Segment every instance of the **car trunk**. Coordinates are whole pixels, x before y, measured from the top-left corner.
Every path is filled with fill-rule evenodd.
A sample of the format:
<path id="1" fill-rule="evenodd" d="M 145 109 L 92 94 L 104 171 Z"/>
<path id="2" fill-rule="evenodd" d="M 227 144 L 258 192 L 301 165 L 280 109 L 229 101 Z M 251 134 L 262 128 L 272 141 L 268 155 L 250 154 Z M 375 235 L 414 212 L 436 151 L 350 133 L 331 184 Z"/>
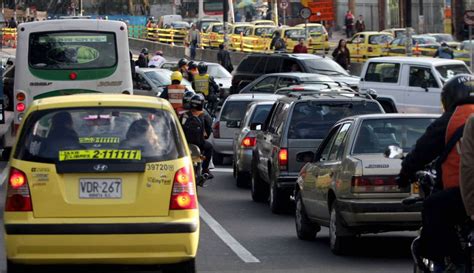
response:
<path id="1" fill-rule="evenodd" d="M 297 154 L 301 152 L 311 151 L 315 153 L 322 141 L 322 139 L 288 139 L 288 164 L 289 164 L 288 168 L 289 172 L 299 172 L 305 163 L 296 161 Z"/>
<path id="2" fill-rule="evenodd" d="M 34 217 L 39 218 L 118 217 L 134 217 L 167 216 L 169 212 L 171 190 L 176 169 L 174 167 L 175 161 L 158 162 L 120 165 L 116 163 L 109 164 L 89 163 L 95 171 L 81 173 L 77 170 L 90 169 L 79 163 L 69 163 L 65 166 L 50 164 L 23 164 L 20 169 L 33 170 L 28 178 L 32 199 Z"/>
<path id="3" fill-rule="evenodd" d="M 233 139 L 238 132 L 239 134 L 239 128 L 228 128 L 227 125 L 227 121 L 220 121 L 220 128 L 219 126 L 220 134 L 220 138 L 231 139 Z"/>

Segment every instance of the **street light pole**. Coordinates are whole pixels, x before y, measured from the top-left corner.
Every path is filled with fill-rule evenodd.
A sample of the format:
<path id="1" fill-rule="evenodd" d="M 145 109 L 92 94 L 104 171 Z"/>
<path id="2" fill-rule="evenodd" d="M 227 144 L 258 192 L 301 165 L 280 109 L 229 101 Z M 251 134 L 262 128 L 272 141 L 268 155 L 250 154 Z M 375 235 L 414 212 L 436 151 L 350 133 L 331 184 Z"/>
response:
<path id="1" fill-rule="evenodd" d="M 223 22 L 224 40 L 224 45 L 227 45 L 228 43 L 227 28 L 228 22 L 229 4 L 229 0 L 222 0 L 223 2 Z"/>

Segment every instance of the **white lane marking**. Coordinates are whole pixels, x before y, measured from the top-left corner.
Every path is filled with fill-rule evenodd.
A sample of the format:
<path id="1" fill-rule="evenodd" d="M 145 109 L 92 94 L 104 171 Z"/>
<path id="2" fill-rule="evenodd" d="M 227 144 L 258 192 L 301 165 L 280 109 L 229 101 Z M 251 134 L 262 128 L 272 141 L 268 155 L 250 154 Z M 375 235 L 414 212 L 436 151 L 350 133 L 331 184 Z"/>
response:
<path id="1" fill-rule="evenodd" d="M 248 263 L 260 263 L 260 260 L 254 256 L 244 247 L 229 233 L 199 204 L 200 216 L 203 220 L 214 232 L 218 236 L 243 262 Z"/>
<path id="2" fill-rule="evenodd" d="M 229 173 L 233 173 L 233 169 L 231 168 L 217 168 L 213 169 L 214 172 L 218 172 Z"/>
<path id="3" fill-rule="evenodd" d="M 6 165 L 0 175 L 0 185 L 4 185 L 2 184 L 6 181 L 10 167 L 9 169 L 9 165 Z"/>

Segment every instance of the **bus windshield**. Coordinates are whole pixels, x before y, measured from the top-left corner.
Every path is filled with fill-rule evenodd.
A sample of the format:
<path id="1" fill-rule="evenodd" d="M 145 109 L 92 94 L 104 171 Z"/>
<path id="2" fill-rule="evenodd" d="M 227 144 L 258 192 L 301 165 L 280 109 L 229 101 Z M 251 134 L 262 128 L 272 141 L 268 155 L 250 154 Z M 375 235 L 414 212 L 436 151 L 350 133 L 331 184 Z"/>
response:
<path id="1" fill-rule="evenodd" d="M 29 66 L 34 69 L 75 69 L 108 68 L 115 66 L 117 62 L 116 38 L 114 33 L 104 32 L 70 31 L 64 32 L 45 32 L 31 33 L 29 39 Z"/>

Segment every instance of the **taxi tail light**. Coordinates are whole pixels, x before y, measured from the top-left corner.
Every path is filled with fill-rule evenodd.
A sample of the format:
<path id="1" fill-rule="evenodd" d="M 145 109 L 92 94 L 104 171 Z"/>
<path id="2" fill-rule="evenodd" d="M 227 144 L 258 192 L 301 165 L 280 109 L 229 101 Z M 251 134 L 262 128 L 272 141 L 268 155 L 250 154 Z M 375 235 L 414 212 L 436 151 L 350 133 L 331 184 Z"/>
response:
<path id="1" fill-rule="evenodd" d="M 216 138 L 220 138 L 220 123 L 218 120 L 213 126 L 213 137 Z"/>
<path id="2" fill-rule="evenodd" d="M 257 138 L 253 137 L 246 136 L 242 141 L 241 146 L 245 148 L 251 148 L 255 146 L 256 144 L 256 139 Z"/>
<path id="3" fill-rule="evenodd" d="M 11 168 L 10 173 L 8 180 L 8 185 L 6 201 L 5 207 L 5 211 L 32 211 L 32 204 L 30 192 L 27 178 L 24 172 L 14 168 Z"/>
<path id="4" fill-rule="evenodd" d="M 195 186 L 193 173 L 191 167 L 183 167 L 176 172 L 174 178 L 171 196 L 170 206 L 170 210 L 178 210 L 197 209 L 197 202 L 195 190 Z"/>
<path id="5" fill-rule="evenodd" d="M 353 176 L 351 183 L 352 188 L 352 192 L 363 193 L 386 192 L 401 192 L 396 181 L 396 176 Z"/>
<path id="6" fill-rule="evenodd" d="M 285 148 L 281 148 L 278 154 L 278 161 L 280 170 L 285 171 L 288 169 L 288 150 Z"/>

